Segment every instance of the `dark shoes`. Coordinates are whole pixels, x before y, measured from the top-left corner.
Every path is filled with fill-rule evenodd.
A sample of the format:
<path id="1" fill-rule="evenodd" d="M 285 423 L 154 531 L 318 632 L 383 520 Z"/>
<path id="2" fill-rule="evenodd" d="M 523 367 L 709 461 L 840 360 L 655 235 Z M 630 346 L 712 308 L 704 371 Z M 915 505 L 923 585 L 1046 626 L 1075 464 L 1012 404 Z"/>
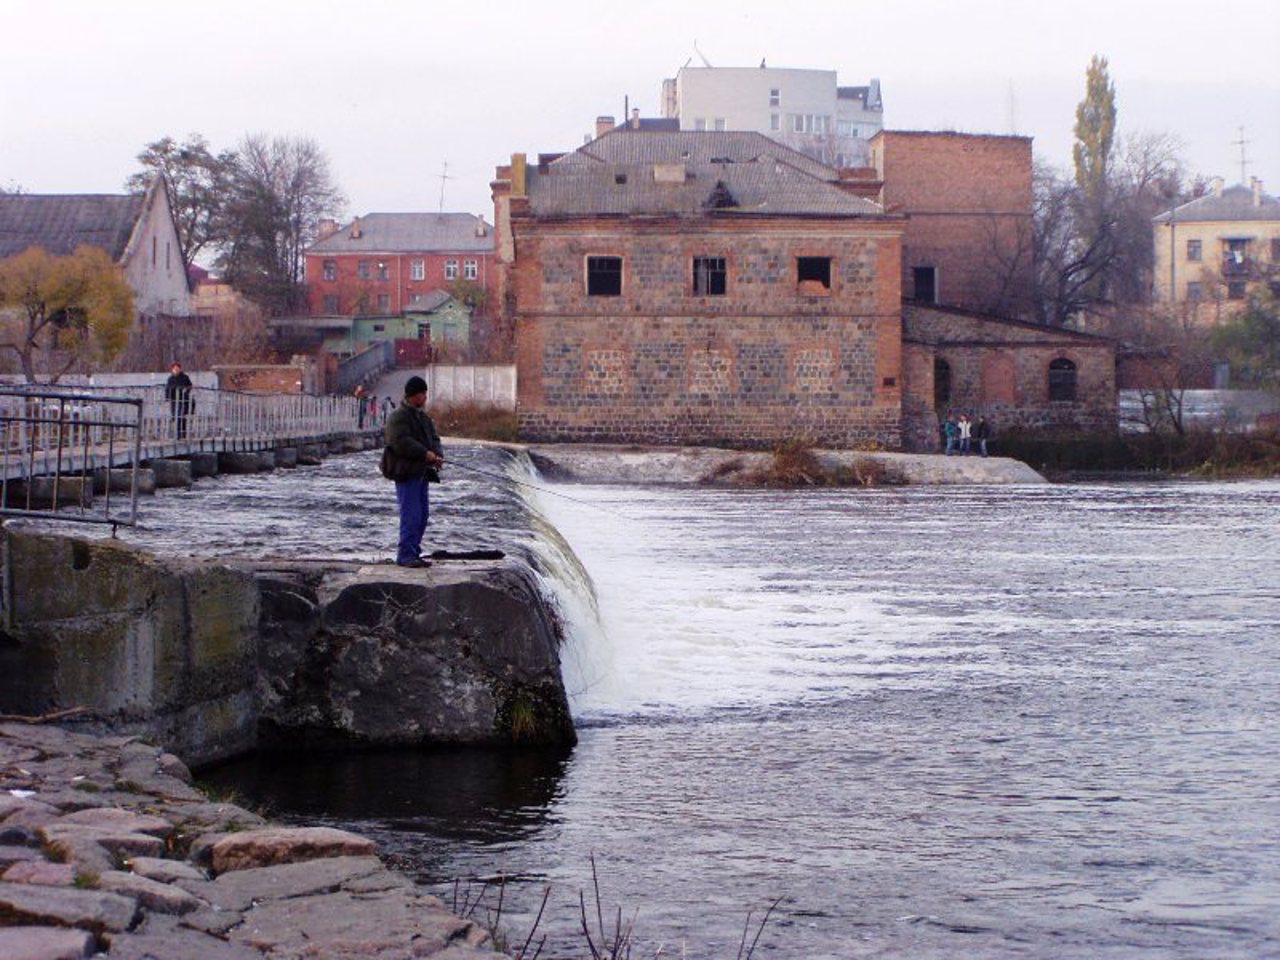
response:
<path id="1" fill-rule="evenodd" d="M 431 561 L 420 558 L 408 561 L 396 561 L 396 565 L 407 568 L 425 568 L 431 566 Z"/>

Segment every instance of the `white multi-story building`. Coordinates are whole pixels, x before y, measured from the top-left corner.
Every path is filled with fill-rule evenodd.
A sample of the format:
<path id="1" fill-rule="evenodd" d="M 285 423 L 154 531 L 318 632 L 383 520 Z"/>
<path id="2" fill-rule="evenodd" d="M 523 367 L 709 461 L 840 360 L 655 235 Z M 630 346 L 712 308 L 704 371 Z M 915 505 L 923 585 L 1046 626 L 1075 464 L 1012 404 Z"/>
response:
<path id="1" fill-rule="evenodd" d="M 675 78 L 664 80 L 662 93 L 663 117 L 677 119 L 681 130 L 757 131 L 832 166 L 843 167 L 867 166 L 869 162 L 868 140 L 883 128 L 883 110 L 879 80 L 873 78 L 868 86 L 839 86 L 835 70 L 772 68 L 762 65 L 757 68 L 717 67 L 682 67 Z"/>

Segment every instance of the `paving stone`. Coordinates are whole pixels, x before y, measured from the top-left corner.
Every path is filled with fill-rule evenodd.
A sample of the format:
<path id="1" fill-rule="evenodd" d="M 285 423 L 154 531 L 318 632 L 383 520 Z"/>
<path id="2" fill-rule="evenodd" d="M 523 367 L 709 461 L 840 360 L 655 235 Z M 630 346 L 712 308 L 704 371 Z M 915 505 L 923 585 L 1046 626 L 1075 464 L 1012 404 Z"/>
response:
<path id="1" fill-rule="evenodd" d="M 151 835 L 126 831 L 116 831 L 79 824 L 55 823 L 44 827 L 38 832 L 50 851 L 68 861 L 72 861 L 78 858 L 91 858 L 90 845 L 96 845 L 113 857 L 120 858 L 136 855 L 147 856 L 158 856 L 165 850 L 163 841 Z M 114 867 L 114 861 L 109 867 Z"/>
<path id="2" fill-rule="evenodd" d="M 6 828 L 17 827 L 24 827 L 32 829 L 38 829 L 46 824 L 54 821 L 61 816 L 61 811 L 56 807 L 36 798 L 26 798 L 17 801 L 18 806 L 3 817 L 3 821 Z"/>
<path id="3" fill-rule="evenodd" d="M 109 952 L 104 956 L 110 960 L 264 960 L 260 952 L 242 944 L 227 943 L 216 935 L 193 929 L 171 917 L 161 916 L 149 916 L 141 928 L 134 933 L 112 937 Z"/>
<path id="4" fill-rule="evenodd" d="M 213 870 L 217 874 L 241 869 L 333 857 L 368 856 L 376 853 L 376 844 L 367 838 L 349 832 L 326 827 L 307 827 L 301 828 L 270 827 L 261 829 L 232 834 L 215 843 L 210 851 Z"/>
<path id="5" fill-rule="evenodd" d="M 51 886 L 74 886 L 77 871 L 72 864 L 55 863 L 44 860 L 26 860 L 12 865 L 0 875 L 0 880 L 7 882 Z"/>
<path id="6" fill-rule="evenodd" d="M 5 845 L 0 847 L 0 872 L 15 863 L 41 858 L 40 852 L 30 846 L 22 845 Z"/>
<path id="7" fill-rule="evenodd" d="M 304 956 L 303 950 L 311 950 L 310 955 L 330 959 L 378 956 L 383 951 L 398 951 L 401 957 L 412 944 L 412 956 L 431 956 L 451 944 L 463 943 L 474 924 L 424 904 L 421 897 L 392 894 L 373 900 L 359 900 L 345 892 L 331 894 L 276 900 L 257 905 L 245 915 L 245 922 L 230 934 L 231 941 L 248 944 L 276 958 Z M 298 932 L 306 930 L 306 942 L 299 944 Z"/>
<path id="8" fill-rule="evenodd" d="M 7 960 L 80 960 L 92 954 L 95 944 L 93 935 L 84 931 L 35 926 L 14 926 L 0 929 L 0 956 Z"/>
<path id="9" fill-rule="evenodd" d="M 245 869 L 222 874 L 207 887 L 179 882 L 184 889 L 224 909 L 245 910 L 256 902 L 345 890 L 350 882 L 392 875 L 377 857 L 338 857 L 296 863 Z"/>
<path id="10" fill-rule="evenodd" d="M 133 897 L 147 910 L 165 914 L 179 915 L 188 913 L 205 906 L 205 902 L 182 888 L 122 871 L 109 871 L 98 876 L 97 889 Z"/>
<path id="11" fill-rule="evenodd" d="M 215 905 L 211 905 L 188 914 L 182 917 L 182 925 L 192 929 L 209 933 L 224 939 L 230 931 L 241 925 L 245 921 L 242 911 L 224 909 Z"/>
<path id="12" fill-rule="evenodd" d="M 121 931 L 130 927 L 137 915 L 138 905 L 133 898 L 105 892 L 0 882 L 0 924 L 39 924 L 71 927 L 98 932 L 108 930 Z"/>
<path id="13" fill-rule="evenodd" d="M 159 770 L 165 775 L 181 781 L 186 784 L 193 784 L 193 775 L 185 763 L 179 757 L 167 752 L 161 754 L 157 760 Z"/>
<path id="14" fill-rule="evenodd" d="M 197 882 L 204 882 L 208 879 L 203 871 L 191 864 L 184 861 L 152 857 L 130 857 L 127 864 L 130 870 L 137 875 L 164 883 L 171 883 L 179 879 Z"/>
<path id="15" fill-rule="evenodd" d="M 87 826 L 106 831 L 115 832 L 146 834 L 163 839 L 173 832 L 173 824 L 167 819 L 157 816 L 116 808 L 91 808 L 63 815 L 56 824 L 70 824 Z"/>

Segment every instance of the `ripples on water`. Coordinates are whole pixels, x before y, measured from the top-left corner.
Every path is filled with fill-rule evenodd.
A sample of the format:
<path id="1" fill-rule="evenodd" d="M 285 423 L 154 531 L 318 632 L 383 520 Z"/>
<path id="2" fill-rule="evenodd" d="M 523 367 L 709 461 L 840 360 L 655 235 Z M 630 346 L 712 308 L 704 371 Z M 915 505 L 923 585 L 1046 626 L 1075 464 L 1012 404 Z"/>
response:
<path id="1" fill-rule="evenodd" d="M 756 957 L 1259 957 L 1280 954 L 1280 708 L 1276 701 L 1280 646 L 1280 483 L 778 492 L 571 486 L 533 498 L 590 571 L 599 606 L 564 598 L 580 622 L 564 657 L 582 740 L 570 756 L 460 751 L 245 763 L 215 773 L 294 818 L 351 825 L 375 836 L 400 864 L 450 897 L 452 877 L 510 875 L 506 922 L 522 938 L 548 879 L 554 886 L 545 956 L 577 956 L 577 890 L 590 887 L 590 855 L 597 857 L 605 910 L 622 903 L 644 939 L 635 956 L 735 957 L 747 911 L 784 897 Z M 390 487 L 375 476 L 372 455 L 358 455 L 286 476 L 217 479 L 146 505 L 150 543 L 199 552 L 373 558 L 389 556 L 396 531 Z M 550 577 L 568 571 L 513 486 L 457 471 L 436 493 L 432 545 L 500 547 L 529 555 Z M 492 449 L 451 450 L 484 470 L 517 469 Z"/>

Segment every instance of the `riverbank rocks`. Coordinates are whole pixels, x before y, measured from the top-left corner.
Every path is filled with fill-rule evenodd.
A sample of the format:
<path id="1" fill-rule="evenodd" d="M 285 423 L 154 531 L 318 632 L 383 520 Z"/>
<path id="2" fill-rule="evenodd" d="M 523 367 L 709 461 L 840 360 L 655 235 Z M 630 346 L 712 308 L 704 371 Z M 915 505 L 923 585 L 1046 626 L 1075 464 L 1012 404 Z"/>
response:
<path id="1" fill-rule="evenodd" d="M 637 484 L 694 484 L 720 486 L 752 485 L 754 476 L 768 473 L 776 461 L 773 453 L 694 447 L 649 447 L 573 444 L 528 446 L 528 455 L 545 477 L 571 482 Z M 1044 484 L 1046 479 L 1021 461 L 1001 457 L 951 456 L 871 451 L 811 450 L 812 459 L 823 483 L 853 485 Z"/>
<path id="2" fill-rule="evenodd" d="M 236 805 L 190 798 L 191 789 L 164 750 L 127 737 L 102 737 L 45 725 L 0 724 L 0 831 L 6 838 L 0 882 L 0 956 L 8 960 L 53 960 L 99 956 L 113 960 L 216 960 L 402 958 L 462 960 L 496 956 L 485 930 L 448 912 L 439 900 L 380 862 L 373 841 L 341 830 L 269 826 L 257 815 Z M 100 845 L 100 870 L 57 861 L 61 851 L 47 839 L 60 836 Z M 124 768 L 150 770 L 146 787 L 100 793 L 76 789 L 83 783 L 111 783 Z M 149 852 L 131 853 L 135 843 Z"/>
<path id="3" fill-rule="evenodd" d="M 406 569 L 387 564 L 265 563 L 252 566 L 261 588 L 262 737 L 265 744 L 418 745 L 429 743 L 509 744 L 513 743 L 572 744 L 575 736 L 559 666 L 560 629 L 523 563 L 509 561 L 439 562 L 427 569 Z"/>

